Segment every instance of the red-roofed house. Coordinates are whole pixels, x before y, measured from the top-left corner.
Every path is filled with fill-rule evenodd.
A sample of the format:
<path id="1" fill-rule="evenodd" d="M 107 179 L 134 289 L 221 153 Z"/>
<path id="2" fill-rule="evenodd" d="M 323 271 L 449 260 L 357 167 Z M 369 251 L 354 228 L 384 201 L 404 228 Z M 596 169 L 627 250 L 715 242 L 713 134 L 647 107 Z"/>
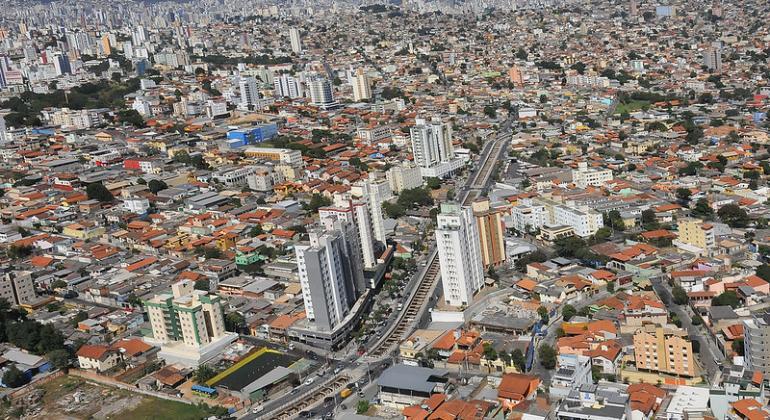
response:
<path id="1" fill-rule="evenodd" d="M 498 388 L 498 399 L 502 405 L 508 408 L 512 408 L 523 401 L 535 398 L 537 389 L 540 383 L 540 377 L 513 373 L 508 373 L 503 375 L 502 379 Z"/>
<path id="2" fill-rule="evenodd" d="M 120 353 L 104 345 L 82 345 L 77 353 L 79 367 L 82 369 L 93 369 L 99 372 L 103 372 L 116 366 L 121 359 Z"/>

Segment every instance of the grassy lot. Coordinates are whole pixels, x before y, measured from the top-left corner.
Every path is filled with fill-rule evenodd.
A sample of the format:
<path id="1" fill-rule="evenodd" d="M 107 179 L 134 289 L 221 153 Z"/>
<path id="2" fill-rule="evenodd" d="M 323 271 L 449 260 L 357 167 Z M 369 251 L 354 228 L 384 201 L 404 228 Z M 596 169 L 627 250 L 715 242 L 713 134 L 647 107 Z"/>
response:
<path id="1" fill-rule="evenodd" d="M 628 103 L 622 103 L 618 104 L 615 110 L 615 114 L 621 114 L 624 112 L 629 113 L 637 111 L 649 106 L 651 102 L 647 101 L 634 100 Z"/>
<path id="2" fill-rule="evenodd" d="M 177 402 L 146 397 L 140 404 L 131 410 L 120 414 L 119 418 L 132 419 L 163 419 L 186 420 L 197 420 L 205 418 L 212 414 L 194 405 L 189 405 Z"/>

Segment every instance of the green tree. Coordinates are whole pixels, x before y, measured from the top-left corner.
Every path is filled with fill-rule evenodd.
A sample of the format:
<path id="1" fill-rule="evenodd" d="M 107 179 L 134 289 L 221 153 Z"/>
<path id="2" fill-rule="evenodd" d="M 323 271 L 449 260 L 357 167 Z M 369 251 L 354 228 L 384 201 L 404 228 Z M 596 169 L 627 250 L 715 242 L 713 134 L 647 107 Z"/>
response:
<path id="1" fill-rule="evenodd" d="M 594 238 L 595 242 L 600 243 L 607 241 L 610 237 L 612 233 L 611 229 L 606 227 L 601 227 L 603 228 L 598 229 L 594 235 Z"/>
<path id="2" fill-rule="evenodd" d="M 573 317 L 576 315 L 577 311 L 574 306 L 567 304 L 562 308 L 562 314 L 564 321 L 568 321 Z"/>
<path id="3" fill-rule="evenodd" d="M 512 351 L 511 356 L 511 361 L 514 366 L 522 373 L 525 369 L 525 365 L 526 361 L 523 352 L 517 348 Z"/>
<path id="4" fill-rule="evenodd" d="M 485 359 L 492 361 L 497 360 L 498 356 L 498 355 L 491 343 L 484 343 L 483 346 L 483 352 Z"/>
<path id="5" fill-rule="evenodd" d="M 28 245 L 22 245 L 12 244 L 6 249 L 6 254 L 9 258 L 14 259 L 24 258 L 32 254 L 33 250 L 32 246 Z"/>
<path id="6" fill-rule="evenodd" d="M 695 206 L 692 211 L 692 215 L 698 217 L 705 218 L 710 218 L 713 214 L 713 210 L 710 204 L 706 198 L 702 197 L 697 200 Z"/>
<path id="7" fill-rule="evenodd" d="M 313 213 L 317 212 L 319 208 L 326 207 L 332 204 L 331 199 L 323 195 L 318 193 L 314 193 L 311 198 L 308 204 L 304 205 L 305 210 Z"/>
<path id="8" fill-rule="evenodd" d="M 735 204 L 728 204 L 721 207 L 717 213 L 722 221 L 731 227 L 736 228 L 745 227 L 748 223 L 749 220 L 748 215 L 742 208 Z"/>
<path id="9" fill-rule="evenodd" d="M 689 203 L 692 193 L 690 189 L 688 188 L 678 188 L 675 193 L 678 200 L 679 200 L 686 205 Z"/>
<path id="10" fill-rule="evenodd" d="M 24 385 L 28 383 L 28 379 L 25 374 L 17 368 L 15 364 L 11 364 L 9 368 L 7 368 L 2 378 L 5 385 L 12 388 L 16 388 Z"/>
<path id="11" fill-rule="evenodd" d="M 68 285 L 66 281 L 59 279 L 57 279 L 51 283 L 51 288 L 54 289 L 59 289 L 66 288 Z"/>
<path id="12" fill-rule="evenodd" d="M 132 125 L 135 127 L 140 128 L 145 126 L 144 120 L 141 114 L 132 108 L 128 110 L 120 110 L 117 114 L 117 118 L 120 123 L 124 123 Z"/>
<path id="13" fill-rule="evenodd" d="M 77 327 L 79 323 L 88 319 L 88 313 L 85 311 L 78 311 L 72 320 L 71 324 L 72 323 L 73 327 Z"/>
<path id="14" fill-rule="evenodd" d="M 520 271 L 524 271 L 527 265 L 534 262 L 544 262 L 548 260 L 548 255 L 541 251 L 537 250 L 526 255 L 518 259 L 515 263 L 515 268 Z"/>
<path id="15" fill-rule="evenodd" d="M 745 348 L 744 339 L 740 338 L 733 340 L 731 347 L 734 352 L 738 355 L 740 356 L 744 356 L 745 354 Z"/>
<path id="16" fill-rule="evenodd" d="M 382 205 L 383 210 L 388 217 L 392 219 L 397 219 L 405 215 L 406 211 L 403 206 L 397 203 L 385 202 Z"/>
<path id="17" fill-rule="evenodd" d="M 607 292 L 612 293 L 615 291 L 615 282 L 613 281 L 608 281 L 607 284 Z"/>
<path id="18" fill-rule="evenodd" d="M 100 182 L 98 182 L 89 184 L 86 188 L 86 192 L 89 199 L 95 199 L 101 202 L 112 202 L 114 198 L 110 191 Z"/>
<path id="19" fill-rule="evenodd" d="M 537 310 L 538 313 L 543 323 L 546 324 L 549 322 L 549 318 L 548 311 L 544 306 L 540 306 Z"/>
<path id="20" fill-rule="evenodd" d="M 759 277 L 766 281 L 770 282 L 770 265 L 766 264 L 760 265 L 757 269 L 755 274 Z"/>
<path id="21" fill-rule="evenodd" d="M 210 280 L 208 279 L 199 279 L 194 282 L 194 289 L 197 290 L 206 291 L 206 292 L 210 291 Z"/>
<path id="22" fill-rule="evenodd" d="M 434 190 L 440 189 L 441 185 L 441 180 L 438 178 L 434 177 L 430 177 L 426 179 L 426 183 L 428 187 Z"/>
<path id="23" fill-rule="evenodd" d="M 168 186 L 164 181 L 155 179 L 152 179 L 147 185 L 149 190 L 154 194 L 156 194 L 160 191 L 168 188 Z"/>
<path id="24" fill-rule="evenodd" d="M 245 320 L 244 316 L 236 312 L 230 312 L 225 317 L 225 326 L 227 331 L 234 332 L 240 332 L 245 326 Z"/>
<path id="25" fill-rule="evenodd" d="M 493 119 L 497 117 L 497 107 L 493 105 L 485 105 L 483 109 L 483 113 L 488 117 Z"/>
<path id="26" fill-rule="evenodd" d="M 732 291 L 727 291 L 712 299 L 711 306 L 729 306 L 733 308 L 736 308 L 741 305 L 740 300 L 736 292 Z"/>
<path id="27" fill-rule="evenodd" d="M 366 399 L 362 399 L 357 402 L 356 409 L 357 414 L 362 415 L 368 412 L 370 407 L 369 403 Z"/>
<path id="28" fill-rule="evenodd" d="M 260 235 L 264 233 L 264 231 L 261 225 L 260 224 L 256 224 L 250 231 L 249 234 L 251 237 L 255 237 Z"/>
<path id="29" fill-rule="evenodd" d="M 657 220 L 655 212 L 651 209 L 648 209 L 641 212 L 641 222 L 645 229 L 653 229 L 657 228 Z"/>
<path id="30" fill-rule="evenodd" d="M 222 257 L 222 253 L 220 249 L 215 247 L 210 247 L 206 246 L 208 247 L 203 247 L 203 256 L 207 259 L 218 259 Z"/>
<path id="31" fill-rule="evenodd" d="M 423 206 L 429 206 L 434 204 L 434 201 L 427 188 L 419 188 L 407 189 L 400 192 L 397 202 L 404 208 L 407 209 L 412 209 Z"/>
<path id="32" fill-rule="evenodd" d="M 688 303 L 689 299 L 685 290 L 681 286 L 677 285 L 673 287 L 672 292 L 673 299 L 675 304 L 679 305 L 683 305 Z"/>
<path id="33" fill-rule="evenodd" d="M 556 351 L 549 344 L 544 343 L 540 345 L 538 351 L 538 355 L 540 360 L 540 364 L 545 368 L 550 370 L 555 368 L 556 364 Z"/>
<path id="34" fill-rule="evenodd" d="M 66 350 L 62 349 L 57 349 L 51 351 L 46 354 L 46 358 L 50 361 L 53 366 L 58 369 L 63 369 L 69 366 L 70 354 Z"/>
<path id="35" fill-rule="evenodd" d="M 703 324 L 703 320 L 701 316 L 698 314 L 696 312 L 692 318 L 692 325 L 697 326 L 701 325 Z"/>
<path id="36" fill-rule="evenodd" d="M 194 379 L 197 383 L 202 384 L 214 377 L 217 373 L 213 368 L 208 365 L 202 364 L 196 370 L 194 374 Z"/>

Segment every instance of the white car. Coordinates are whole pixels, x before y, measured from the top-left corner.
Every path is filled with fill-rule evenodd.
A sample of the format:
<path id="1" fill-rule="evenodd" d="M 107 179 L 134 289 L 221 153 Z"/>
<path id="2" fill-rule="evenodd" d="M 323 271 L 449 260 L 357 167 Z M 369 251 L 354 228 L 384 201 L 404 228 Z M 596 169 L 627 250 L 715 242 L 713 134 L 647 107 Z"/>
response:
<path id="1" fill-rule="evenodd" d="M 254 415 L 255 414 L 262 412 L 264 410 L 264 406 L 262 405 L 256 405 L 258 406 L 254 406 L 251 411 Z"/>
<path id="2" fill-rule="evenodd" d="M 313 382 L 314 384 L 315 378 L 311 377 L 312 378 L 308 378 L 304 383 L 304 385 L 311 385 Z"/>

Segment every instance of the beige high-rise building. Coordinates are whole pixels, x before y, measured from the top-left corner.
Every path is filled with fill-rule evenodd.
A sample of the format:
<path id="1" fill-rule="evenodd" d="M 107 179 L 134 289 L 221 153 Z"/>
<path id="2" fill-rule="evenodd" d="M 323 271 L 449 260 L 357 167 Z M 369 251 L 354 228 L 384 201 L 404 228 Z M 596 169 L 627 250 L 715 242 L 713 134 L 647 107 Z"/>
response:
<path id="1" fill-rule="evenodd" d="M 521 86 L 524 84 L 522 71 L 516 66 L 514 66 L 509 69 L 509 76 L 510 82 L 516 86 Z"/>
<path id="2" fill-rule="evenodd" d="M 102 49 L 105 55 L 109 56 L 111 53 L 111 47 L 110 43 L 109 34 L 104 34 L 101 39 Z"/>
<path id="3" fill-rule="evenodd" d="M 637 368 L 649 371 L 665 373 L 680 376 L 692 377 L 696 375 L 692 344 L 688 339 L 688 334 L 686 330 L 678 328 L 668 328 L 649 324 L 636 331 L 633 337 L 635 359 Z"/>
<path id="4" fill-rule="evenodd" d="M 362 68 L 356 69 L 356 71 L 352 81 L 353 89 L 354 100 L 357 102 L 371 99 L 372 96 L 370 82 L 368 77 Z"/>
<path id="5" fill-rule="evenodd" d="M 712 224 L 703 222 L 703 220 L 691 218 L 686 218 L 678 220 L 678 241 L 684 243 L 698 247 L 706 251 L 715 247 L 715 239 L 714 228 Z"/>
<path id="6" fill-rule="evenodd" d="M 506 258 L 504 237 L 505 233 L 503 214 L 501 210 L 490 208 L 490 201 L 485 198 L 472 202 L 472 209 L 478 228 L 481 251 L 482 261 L 485 268 L 492 266 L 498 266 L 505 262 Z"/>
<path id="7" fill-rule="evenodd" d="M 225 335 L 224 316 L 219 296 L 211 295 L 206 292 L 194 289 L 194 282 L 187 280 L 183 280 L 172 285 L 172 294 L 161 294 L 145 302 L 153 332 L 153 336 L 155 340 L 162 343 L 175 342 L 183 342 L 187 347 L 198 348 L 206 345 Z"/>

